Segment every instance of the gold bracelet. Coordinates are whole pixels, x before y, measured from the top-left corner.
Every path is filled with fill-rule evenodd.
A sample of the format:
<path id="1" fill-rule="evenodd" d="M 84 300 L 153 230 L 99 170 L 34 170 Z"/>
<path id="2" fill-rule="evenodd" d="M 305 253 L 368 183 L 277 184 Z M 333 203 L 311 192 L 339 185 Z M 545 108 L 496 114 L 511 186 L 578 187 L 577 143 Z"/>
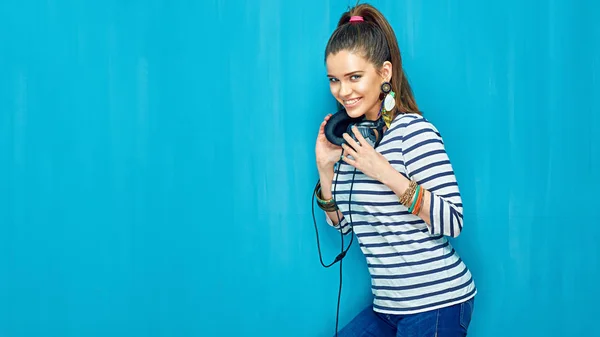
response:
<path id="1" fill-rule="evenodd" d="M 416 181 L 411 180 L 409 185 L 405 191 L 401 196 L 399 200 L 400 203 L 405 206 L 408 207 L 410 206 L 409 202 L 411 202 L 416 191 L 417 185 Z"/>

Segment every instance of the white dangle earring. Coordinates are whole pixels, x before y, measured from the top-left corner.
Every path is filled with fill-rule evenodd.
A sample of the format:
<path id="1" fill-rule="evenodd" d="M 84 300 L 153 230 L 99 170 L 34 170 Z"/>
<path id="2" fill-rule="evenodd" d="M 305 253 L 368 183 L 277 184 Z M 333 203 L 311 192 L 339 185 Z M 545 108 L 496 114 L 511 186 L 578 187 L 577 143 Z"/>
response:
<path id="1" fill-rule="evenodd" d="M 392 89 L 390 82 L 384 82 L 381 86 L 382 95 L 386 95 L 383 98 L 382 105 L 380 110 L 380 114 L 383 118 L 384 122 L 385 122 L 388 129 L 391 123 L 392 116 L 390 112 L 395 108 L 396 104 L 395 97 L 395 93 Z"/>

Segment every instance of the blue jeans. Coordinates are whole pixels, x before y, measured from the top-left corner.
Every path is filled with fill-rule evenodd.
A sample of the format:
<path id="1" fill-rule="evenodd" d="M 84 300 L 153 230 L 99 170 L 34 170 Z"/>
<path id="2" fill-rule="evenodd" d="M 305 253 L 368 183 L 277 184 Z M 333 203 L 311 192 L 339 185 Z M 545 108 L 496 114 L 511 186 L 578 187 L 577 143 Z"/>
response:
<path id="1" fill-rule="evenodd" d="M 360 313 L 338 333 L 338 337 L 359 337 L 363 336 L 390 337 L 463 337 L 467 335 L 468 326 L 469 326 L 474 306 L 474 297 L 465 302 L 448 307 L 420 313 L 407 315 L 395 315 L 383 314 L 375 312 L 371 305 Z"/>

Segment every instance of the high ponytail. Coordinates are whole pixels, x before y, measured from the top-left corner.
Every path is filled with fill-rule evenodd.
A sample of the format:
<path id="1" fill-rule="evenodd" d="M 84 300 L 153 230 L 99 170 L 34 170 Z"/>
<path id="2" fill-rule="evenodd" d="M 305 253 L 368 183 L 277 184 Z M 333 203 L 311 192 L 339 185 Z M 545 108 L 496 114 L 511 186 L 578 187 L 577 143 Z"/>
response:
<path id="1" fill-rule="evenodd" d="M 337 27 L 328 41 L 325 52 L 325 60 L 331 54 L 335 54 L 342 50 L 358 53 L 372 63 L 379 70 L 385 61 L 391 62 L 393 67 L 390 83 L 395 94 L 396 108 L 393 118 L 398 113 L 420 113 L 411 88 L 402 66 L 402 59 L 395 34 L 390 24 L 380 11 L 368 4 L 360 4 L 343 13 L 338 22 Z M 352 16 L 363 16 L 364 22 L 349 22 Z"/>

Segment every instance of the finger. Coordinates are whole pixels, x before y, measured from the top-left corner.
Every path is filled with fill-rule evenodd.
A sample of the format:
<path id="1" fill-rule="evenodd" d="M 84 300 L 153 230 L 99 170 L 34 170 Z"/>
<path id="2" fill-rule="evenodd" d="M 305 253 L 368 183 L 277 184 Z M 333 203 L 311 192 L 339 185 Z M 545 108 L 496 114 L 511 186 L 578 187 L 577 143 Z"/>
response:
<path id="1" fill-rule="evenodd" d="M 346 144 L 342 144 L 342 148 L 343 148 L 345 154 L 348 155 L 352 156 L 353 158 L 357 158 L 357 154 L 356 151 Z"/>
<path id="2" fill-rule="evenodd" d="M 360 146 L 348 133 L 344 133 L 343 136 L 343 137 L 346 141 L 348 145 L 352 147 L 355 151 L 358 151 L 360 147 Z"/>
<path id="3" fill-rule="evenodd" d="M 356 163 L 356 161 L 355 160 L 350 158 L 346 156 L 342 156 L 342 160 L 347 163 L 357 168 Z"/>
<path id="4" fill-rule="evenodd" d="M 324 129 L 327 122 L 325 119 L 320 125 L 319 132 L 319 134 L 323 134 L 324 133 Z"/>
<path id="5" fill-rule="evenodd" d="M 323 133 L 324 131 L 324 128 L 331 116 L 331 114 L 326 115 L 320 126 L 320 130 L 319 133 Z M 322 130 L 323 132 L 321 132 Z"/>
<path id="6" fill-rule="evenodd" d="M 360 144 L 365 146 L 369 147 L 370 145 L 364 138 L 360 132 L 359 132 L 357 127 L 353 125 L 352 130 L 356 138 Z"/>

